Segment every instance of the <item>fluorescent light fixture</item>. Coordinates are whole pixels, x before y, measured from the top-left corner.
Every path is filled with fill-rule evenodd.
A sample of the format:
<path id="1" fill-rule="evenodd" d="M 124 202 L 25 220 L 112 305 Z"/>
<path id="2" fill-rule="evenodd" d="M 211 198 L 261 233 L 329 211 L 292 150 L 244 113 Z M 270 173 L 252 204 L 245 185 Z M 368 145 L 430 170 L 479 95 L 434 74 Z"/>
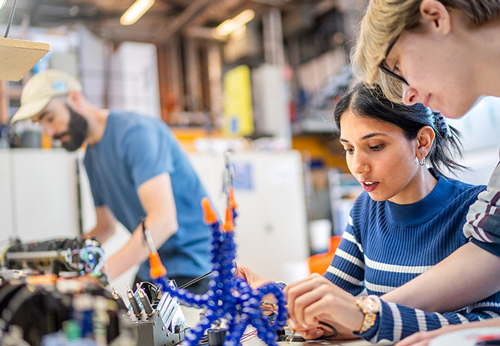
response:
<path id="1" fill-rule="evenodd" d="M 146 13 L 151 7 L 154 4 L 155 0 L 136 0 L 126 12 L 122 16 L 120 19 L 120 25 L 132 25 Z"/>
<path id="2" fill-rule="evenodd" d="M 216 35 L 221 36 L 227 36 L 236 30 L 252 20 L 255 16 L 255 12 L 251 9 L 247 9 L 242 12 L 233 18 L 225 21 L 215 28 Z"/>

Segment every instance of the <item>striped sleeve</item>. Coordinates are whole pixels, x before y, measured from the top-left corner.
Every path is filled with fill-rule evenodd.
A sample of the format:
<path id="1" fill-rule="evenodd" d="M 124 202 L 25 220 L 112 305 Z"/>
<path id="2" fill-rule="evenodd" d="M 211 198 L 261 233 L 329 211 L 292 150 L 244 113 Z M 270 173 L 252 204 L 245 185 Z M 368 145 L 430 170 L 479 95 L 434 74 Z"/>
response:
<path id="1" fill-rule="evenodd" d="M 353 234 L 352 221 L 351 217 L 349 217 L 349 222 L 343 234 L 342 239 L 336 251 L 331 264 L 324 275 L 324 277 L 339 287 L 353 295 L 358 295 L 363 291 L 364 287 L 363 283 L 365 267 L 363 249 L 361 245 Z"/>
<path id="2" fill-rule="evenodd" d="M 468 238 L 472 237 L 472 242 L 484 249 L 500 257 L 500 163 L 495 169 L 491 177 L 486 190 L 478 195 L 478 200 L 471 206 L 467 215 L 467 221 L 464 226 L 463 230 L 466 237 Z"/>
<path id="3" fill-rule="evenodd" d="M 376 324 L 365 333 L 357 335 L 371 342 L 378 342 L 383 340 L 387 340 L 391 342 L 396 342 L 417 332 L 421 332 L 433 330 L 452 324 L 463 324 L 487 319 L 500 317 L 500 303 L 496 302 L 496 299 L 487 299 L 456 312 L 436 313 L 430 313 L 420 310 L 407 307 L 394 303 L 382 301 L 378 296 L 372 295 L 370 297 L 378 302 L 380 309 Z"/>

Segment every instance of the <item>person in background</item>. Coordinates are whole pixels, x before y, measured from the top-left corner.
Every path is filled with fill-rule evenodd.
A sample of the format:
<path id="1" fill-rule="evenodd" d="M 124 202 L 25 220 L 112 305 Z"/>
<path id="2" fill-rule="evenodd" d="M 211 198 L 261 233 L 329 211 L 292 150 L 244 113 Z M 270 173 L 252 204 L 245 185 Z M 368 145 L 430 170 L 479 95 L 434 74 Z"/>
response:
<path id="1" fill-rule="evenodd" d="M 136 264 L 140 264 L 135 281 L 151 281 L 148 257 L 149 249 L 144 237 L 141 220 L 151 233 L 156 248 L 167 271 L 167 275 L 180 286 L 211 270 L 209 247 L 209 231 L 203 220 L 201 200 L 207 194 L 178 142 L 168 127 L 162 121 L 134 113 L 97 108 L 82 95 L 80 82 L 68 74 L 55 70 L 48 70 L 34 75 L 26 84 L 22 92 L 20 108 L 11 119 L 12 123 L 24 119 L 29 119 L 42 125 L 45 132 L 51 138 L 60 140 L 65 150 L 74 151 L 87 143 L 84 162 L 88 175 L 95 206 L 97 225 L 85 236 L 94 237 L 103 243 L 113 235 L 118 220 L 133 234 L 127 244 L 107 260 L 106 273 L 113 280 Z M 186 288 L 196 293 L 206 292 L 209 278 Z"/>
<path id="2" fill-rule="evenodd" d="M 370 1 L 362 23 L 352 61 L 359 78 L 369 84 L 378 83 L 391 100 L 411 105 L 420 102 L 450 118 L 460 118 L 484 95 L 500 97 L 500 63 L 500 2 L 496 0 L 414 0 L 402 1 L 377 0 Z M 487 191 L 480 194 L 477 202 L 472 205 L 463 231 L 470 241 L 430 271 L 387 295 L 384 299 L 426 310 L 446 311 L 456 309 L 481 299 L 500 289 L 500 177 L 500 165 L 496 165 L 488 184 Z M 500 318 L 464 326 L 447 327 L 440 331 L 417 334 L 401 345 L 419 344 L 426 345 L 429 339 L 439 334 L 458 329 L 493 325 L 500 326 Z M 420 294 L 425 290 L 427 294 Z"/>
<path id="3" fill-rule="evenodd" d="M 449 128 L 442 115 L 419 104 L 410 107 L 390 102 L 377 87 L 371 88 L 359 83 L 355 88 L 342 97 L 335 108 L 335 120 L 340 131 L 340 141 L 344 148 L 349 169 L 365 190 L 356 200 L 349 215 L 349 221 L 332 262 L 324 276 L 315 274 L 286 287 L 289 314 L 298 331 L 307 339 L 331 335 L 331 331 L 321 326 L 320 321 L 336 326 L 343 338 L 362 337 L 371 342 L 385 340 L 396 341 L 415 332 L 440 328 L 442 323 L 456 324 L 486 319 L 500 312 L 500 292 L 476 304 L 453 312 L 433 313 L 385 302 L 380 298 L 429 269 L 468 241 L 461 231 L 469 207 L 485 186 L 475 186 L 445 177 L 443 170 L 452 171 L 463 167 L 454 160 L 452 154 L 460 151 L 460 143 L 454 130 Z M 265 282 L 245 267 L 239 269 L 239 273 L 253 285 Z M 374 318 L 375 312 L 380 313 L 379 318 Z M 361 295 L 365 289 L 369 296 Z"/>

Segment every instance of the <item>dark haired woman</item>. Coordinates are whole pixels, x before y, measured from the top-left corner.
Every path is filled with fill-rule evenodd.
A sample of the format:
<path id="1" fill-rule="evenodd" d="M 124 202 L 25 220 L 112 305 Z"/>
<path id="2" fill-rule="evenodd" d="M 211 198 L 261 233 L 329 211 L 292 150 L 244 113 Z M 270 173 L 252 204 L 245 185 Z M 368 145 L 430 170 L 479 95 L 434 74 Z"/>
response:
<path id="1" fill-rule="evenodd" d="M 402 285 L 431 268 L 468 241 L 462 231 L 468 210 L 484 187 L 471 185 L 445 177 L 444 172 L 462 168 L 453 158 L 452 153 L 459 151 L 460 143 L 454 130 L 449 128 L 441 114 L 433 112 L 421 104 L 407 106 L 390 102 L 378 88 L 369 88 L 359 84 L 341 99 L 335 109 L 335 120 L 340 130 L 340 140 L 345 150 L 348 168 L 365 189 L 356 200 L 350 214 L 348 224 L 331 265 L 323 276 L 313 275 L 286 288 L 290 318 L 304 337 L 310 339 L 329 334 L 330 330 L 321 326 L 320 321 L 336 326 L 343 337 L 360 336 L 372 342 L 383 340 L 397 341 L 418 331 L 436 329 L 447 324 L 458 324 L 490 318 L 500 313 L 500 297 L 498 293 L 476 304 L 454 312 L 430 313 L 383 301 L 380 297 Z M 256 280 L 246 268 L 240 268 L 239 273 L 250 281 Z M 359 296 L 365 289 L 369 296 Z"/>

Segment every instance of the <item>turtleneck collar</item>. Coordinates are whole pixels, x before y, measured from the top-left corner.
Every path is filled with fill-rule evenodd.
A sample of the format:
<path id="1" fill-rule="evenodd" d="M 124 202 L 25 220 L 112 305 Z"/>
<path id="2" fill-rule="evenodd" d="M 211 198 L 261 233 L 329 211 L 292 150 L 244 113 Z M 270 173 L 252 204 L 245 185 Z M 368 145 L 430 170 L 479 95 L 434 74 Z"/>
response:
<path id="1" fill-rule="evenodd" d="M 396 226 L 410 227 L 419 225 L 425 223 L 439 213 L 442 206 L 443 201 L 446 201 L 452 192 L 452 186 L 449 181 L 445 177 L 437 175 L 434 171 L 430 172 L 439 180 L 433 190 L 425 197 L 421 200 L 415 203 L 406 205 L 401 205 L 388 201 L 383 202 L 386 212 L 387 219 Z"/>

